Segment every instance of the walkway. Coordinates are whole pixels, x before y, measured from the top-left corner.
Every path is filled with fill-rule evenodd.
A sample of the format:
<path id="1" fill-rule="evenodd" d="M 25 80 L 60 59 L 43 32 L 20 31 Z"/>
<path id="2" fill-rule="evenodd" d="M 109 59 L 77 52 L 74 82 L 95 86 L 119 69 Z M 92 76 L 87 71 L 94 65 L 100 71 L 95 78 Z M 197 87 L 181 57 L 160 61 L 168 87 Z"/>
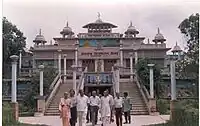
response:
<path id="1" fill-rule="evenodd" d="M 152 124 L 164 123 L 165 121 L 169 119 L 169 115 L 150 116 L 148 115 L 144 115 L 140 116 L 132 116 L 132 123 L 130 124 L 123 124 L 123 126 L 140 126 Z M 61 121 L 59 117 L 60 116 L 45 116 L 41 117 L 21 117 L 19 118 L 20 122 L 32 124 L 45 124 L 51 126 L 63 126 L 61 125 Z M 110 124 L 110 126 L 117 126 L 115 125 L 117 124 L 114 123 Z M 87 124 L 87 126 L 91 126 L 91 124 Z M 101 122 L 97 123 L 100 124 L 100 123 Z"/>

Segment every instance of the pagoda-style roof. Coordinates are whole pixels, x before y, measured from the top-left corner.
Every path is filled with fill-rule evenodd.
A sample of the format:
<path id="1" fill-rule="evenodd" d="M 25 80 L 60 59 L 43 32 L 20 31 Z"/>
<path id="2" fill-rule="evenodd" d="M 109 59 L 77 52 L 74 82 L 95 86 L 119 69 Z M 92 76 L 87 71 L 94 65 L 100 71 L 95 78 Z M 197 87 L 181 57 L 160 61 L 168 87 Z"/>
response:
<path id="1" fill-rule="evenodd" d="M 98 18 L 95 22 L 84 25 L 83 28 L 93 28 L 101 26 L 103 28 L 117 28 L 117 26 L 107 22 L 102 21 L 100 18 L 100 14 L 98 12 Z"/>

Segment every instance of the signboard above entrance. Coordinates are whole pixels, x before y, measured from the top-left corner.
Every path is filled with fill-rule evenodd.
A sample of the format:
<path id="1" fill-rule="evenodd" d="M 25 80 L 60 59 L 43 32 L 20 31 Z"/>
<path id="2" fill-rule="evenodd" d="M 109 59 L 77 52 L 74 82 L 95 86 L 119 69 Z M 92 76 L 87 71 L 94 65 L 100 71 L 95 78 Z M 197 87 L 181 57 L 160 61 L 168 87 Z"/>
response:
<path id="1" fill-rule="evenodd" d="M 94 40 L 96 39 L 90 40 L 85 39 L 83 40 L 79 40 L 79 47 L 96 47 L 100 46 L 105 47 L 118 47 L 119 45 L 119 41 L 117 40 L 104 39 L 102 40 Z"/>
<path id="2" fill-rule="evenodd" d="M 102 57 L 107 56 L 118 56 L 118 52 L 85 52 L 80 54 L 83 56 L 88 56 L 95 57 L 99 57 L 104 56 Z"/>

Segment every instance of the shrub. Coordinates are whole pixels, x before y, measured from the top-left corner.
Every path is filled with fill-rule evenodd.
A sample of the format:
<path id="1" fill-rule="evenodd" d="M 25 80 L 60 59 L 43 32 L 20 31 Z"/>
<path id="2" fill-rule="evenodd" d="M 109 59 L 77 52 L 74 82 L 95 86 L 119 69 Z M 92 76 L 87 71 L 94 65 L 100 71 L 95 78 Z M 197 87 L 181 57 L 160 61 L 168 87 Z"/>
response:
<path id="1" fill-rule="evenodd" d="M 170 101 L 168 100 L 158 99 L 157 102 L 157 108 L 161 115 L 162 114 L 170 114 Z"/>

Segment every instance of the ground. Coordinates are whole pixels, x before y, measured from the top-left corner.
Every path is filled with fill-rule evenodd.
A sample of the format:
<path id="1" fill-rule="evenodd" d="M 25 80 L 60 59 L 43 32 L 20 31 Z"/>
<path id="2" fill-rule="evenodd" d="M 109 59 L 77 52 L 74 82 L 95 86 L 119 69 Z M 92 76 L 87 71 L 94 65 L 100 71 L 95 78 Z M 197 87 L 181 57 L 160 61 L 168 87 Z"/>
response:
<path id="1" fill-rule="evenodd" d="M 149 116 L 151 115 L 142 115 L 140 116 L 132 116 L 132 123 L 130 124 L 123 124 L 123 126 L 140 126 L 152 124 L 156 124 L 163 123 L 167 120 L 169 120 L 169 115 Z M 51 126 L 62 126 L 61 122 L 61 118 L 60 120 L 59 116 L 44 116 L 40 117 L 21 117 L 19 118 L 20 122 L 32 124 L 45 124 Z M 117 126 L 115 125 L 117 124 L 113 123 L 108 126 Z M 88 124 L 85 126 L 89 126 L 92 124 Z M 101 124 L 101 122 L 98 122 L 98 124 Z"/>

